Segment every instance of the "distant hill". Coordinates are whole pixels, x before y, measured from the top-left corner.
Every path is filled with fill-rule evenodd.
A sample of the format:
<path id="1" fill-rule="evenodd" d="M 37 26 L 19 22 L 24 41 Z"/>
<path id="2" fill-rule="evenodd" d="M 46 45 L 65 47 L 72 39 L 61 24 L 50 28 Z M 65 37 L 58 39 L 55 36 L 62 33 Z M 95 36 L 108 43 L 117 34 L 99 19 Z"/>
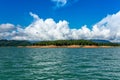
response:
<path id="1" fill-rule="evenodd" d="M 22 40 L 0 40 L 0 46 L 25 46 L 30 45 L 32 44 L 28 41 Z"/>
<path id="2" fill-rule="evenodd" d="M 111 43 L 111 42 L 107 40 L 102 40 L 95 39 L 91 40 L 92 42 L 99 43 Z"/>

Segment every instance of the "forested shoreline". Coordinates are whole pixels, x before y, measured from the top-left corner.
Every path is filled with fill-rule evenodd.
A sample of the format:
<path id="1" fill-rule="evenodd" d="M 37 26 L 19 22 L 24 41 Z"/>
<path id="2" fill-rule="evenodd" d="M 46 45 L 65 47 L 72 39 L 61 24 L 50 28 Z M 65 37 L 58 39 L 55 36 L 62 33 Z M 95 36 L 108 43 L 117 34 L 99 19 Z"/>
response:
<path id="1" fill-rule="evenodd" d="M 82 40 L 62 40 L 48 41 L 42 41 L 34 43 L 33 42 L 33 46 L 46 46 L 51 45 L 60 46 L 64 46 L 77 45 L 84 45 L 82 46 L 86 45 L 93 46 L 91 45 L 100 46 L 120 46 L 120 44 L 116 43 L 108 42 L 95 42 L 91 40 L 86 40 L 80 39 Z"/>
<path id="2" fill-rule="evenodd" d="M 104 42 L 98 42 L 91 40 L 85 40 L 82 39 L 78 40 L 62 40 L 48 41 L 40 41 L 34 42 L 22 40 L 21 41 L 19 40 L 0 40 L 0 47 L 9 46 L 48 46 L 52 45 L 57 46 L 63 46 L 78 45 L 83 46 L 87 45 L 91 46 L 95 45 L 93 46 L 120 46 L 120 44 L 118 43 L 114 43 L 107 41 L 109 42 L 102 41 Z"/>

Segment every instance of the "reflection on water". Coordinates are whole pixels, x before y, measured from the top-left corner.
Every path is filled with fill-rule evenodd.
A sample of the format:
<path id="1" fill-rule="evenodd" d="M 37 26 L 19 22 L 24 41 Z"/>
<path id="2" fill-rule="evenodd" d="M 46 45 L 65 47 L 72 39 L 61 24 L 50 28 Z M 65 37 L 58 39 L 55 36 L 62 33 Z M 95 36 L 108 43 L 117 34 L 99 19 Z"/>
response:
<path id="1" fill-rule="evenodd" d="M 44 80 L 119 80 L 120 78 L 120 48 L 110 48 L 106 49 L 102 48 L 94 49 L 84 49 L 80 48 L 75 49 L 59 48 L 46 49 L 42 48 L 43 49 L 37 48 L 0 48 L 0 79 L 3 80 L 35 80 L 39 79 Z"/>

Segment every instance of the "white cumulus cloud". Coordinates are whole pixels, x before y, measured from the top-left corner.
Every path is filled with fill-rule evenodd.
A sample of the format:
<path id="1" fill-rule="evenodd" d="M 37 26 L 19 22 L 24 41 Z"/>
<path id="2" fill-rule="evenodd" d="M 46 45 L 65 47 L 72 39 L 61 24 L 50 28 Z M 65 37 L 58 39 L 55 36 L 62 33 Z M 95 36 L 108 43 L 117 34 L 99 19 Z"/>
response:
<path id="1" fill-rule="evenodd" d="M 39 41 L 48 40 L 53 40 L 70 39 L 101 39 L 108 40 L 116 42 L 120 42 L 120 12 L 117 13 L 112 15 L 109 15 L 104 18 L 93 26 L 92 29 L 89 29 L 86 24 L 78 29 L 71 29 L 69 26 L 69 22 L 68 22 L 65 20 L 60 20 L 59 22 L 55 22 L 52 18 L 47 18 L 49 19 L 44 20 L 37 15 L 32 13 L 29 14 L 35 19 L 29 26 L 28 26 L 24 28 L 16 26 L 12 24 L 6 23 L 8 24 L 1 24 L 0 27 L 0 39 L 4 38 L 8 39 L 21 40 L 41 40 Z"/>
<path id="2" fill-rule="evenodd" d="M 111 15 L 109 15 L 101 20 L 101 21 L 96 24 L 95 26 L 98 28 L 99 32 L 97 33 L 95 33 L 100 35 L 101 33 L 101 38 L 106 39 L 113 41 L 120 41 L 120 10 L 118 13 Z"/>
<path id="3" fill-rule="evenodd" d="M 12 31 L 16 28 L 15 27 L 13 24 L 7 23 L 5 24 L 1 24 L 0 27 L 0 33 L 3 32 L 7 32 Z"/>
<path id="4" fill-rule="evenodd" d="M 0 39 L 10 38 L 9 37 L 11 38 L 12 32 L 17 29 L 16 28 L 13 24 L 8 23 L 4 24 L 1 24 L 0 27 Z"/>

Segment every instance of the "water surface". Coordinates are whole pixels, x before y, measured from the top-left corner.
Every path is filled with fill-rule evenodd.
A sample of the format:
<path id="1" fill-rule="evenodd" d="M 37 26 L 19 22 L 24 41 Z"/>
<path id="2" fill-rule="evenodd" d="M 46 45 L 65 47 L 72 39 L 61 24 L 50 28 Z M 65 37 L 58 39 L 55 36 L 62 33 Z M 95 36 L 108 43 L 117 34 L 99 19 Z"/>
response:
<path id="1" fill-rule="evenodd" d="M 101 48 L 91 49 L 75 48 L 76 49 L 69 48 L 71 49 L 65 48 L 52 48 L 48 49 L 40 48 L 0 48 L 0 80 L 120 80 L 120 48 Z"/>

